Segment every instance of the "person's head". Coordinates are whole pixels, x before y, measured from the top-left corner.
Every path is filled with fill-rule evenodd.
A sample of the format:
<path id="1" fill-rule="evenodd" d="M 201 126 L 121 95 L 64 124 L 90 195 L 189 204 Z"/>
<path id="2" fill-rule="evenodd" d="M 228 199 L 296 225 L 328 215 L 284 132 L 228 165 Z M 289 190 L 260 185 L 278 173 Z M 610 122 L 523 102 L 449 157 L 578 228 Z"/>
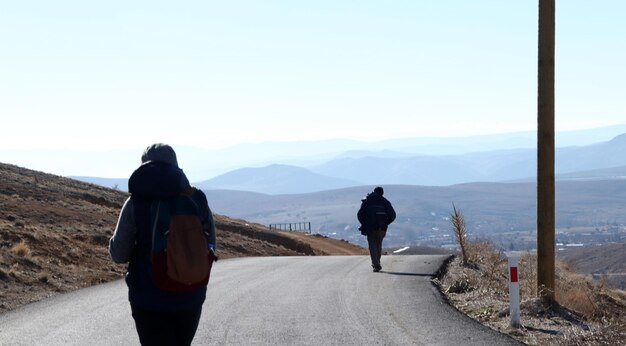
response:
<path id="1" fill-rule="evenodd" d="M 147 147 L 144 151 L 141 157 L 142 165 L 147 162 L 160 162 L 165 163 L 177 169 L 175 170 L 180 172 L 180 186 L 184 193 L 190 194 L 192 190 L 191 186 L 186 176 L 183 172 L 178 166 L 176 154 L 173 148 L 169 145 L 162 143 L 156 143 Z"/>
<path id="2" fill-rule="evenodd" d="M 176 154 L 172 147 L 166 144 L 162 143 L 158 143 L 150 145 L 146 148 L 142 155 L 141 159 L 142 163 L 149 161 L 157 161 L 162 162 L 178 167 L 177 159 Z"/>
<path id="3" fill-rule="evenodd" d="M 382 187 L 378 186 L 374 188 L 374 193 L 378 194 L 378 195 L 382 196 L 384 195 L 384 191 Z"/>

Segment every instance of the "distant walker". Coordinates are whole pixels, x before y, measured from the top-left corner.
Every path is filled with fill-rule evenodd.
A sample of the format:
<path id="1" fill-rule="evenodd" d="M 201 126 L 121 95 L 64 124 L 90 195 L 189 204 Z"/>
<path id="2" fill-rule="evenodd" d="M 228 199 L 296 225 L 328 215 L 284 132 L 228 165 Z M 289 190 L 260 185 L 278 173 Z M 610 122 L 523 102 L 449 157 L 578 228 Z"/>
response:
<path id="1" fill-rule="evenodd" d="M 396 214 L 390 202 L 383 196 L 384 192 L 383 187 L 377 187 L 362 200 L 361 206 L 357 214 L 357 218 L 361 224 L 359 228 L 361 234 L 367 236 L 368 243 L 372 266 L 374 272 L 378 272 L 382 270 L 380 262 L 382 251 L 382 243 L 387 231 L 388 225 L 392 223 L 396 218 Z"/>

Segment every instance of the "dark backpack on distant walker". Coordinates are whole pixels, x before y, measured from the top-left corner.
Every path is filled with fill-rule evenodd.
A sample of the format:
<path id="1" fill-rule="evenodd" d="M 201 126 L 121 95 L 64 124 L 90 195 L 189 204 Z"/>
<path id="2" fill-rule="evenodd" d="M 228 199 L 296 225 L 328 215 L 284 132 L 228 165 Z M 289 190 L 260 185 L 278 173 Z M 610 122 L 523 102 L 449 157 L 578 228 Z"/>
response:
<path id="1" fill-rule="evenodd" d="M 200 210 L 192 198 L 186 195 L 181 195 L 167 199 L 155 201 L 151 207 L 152 246 L 151 255 L 153 284 L 160 289 L 171 292 L 190 292 L 208 283 L 212 264 L 215 259 L 213 253 L 209 251 Z"/>
<path id="2" fill-rule="evenodd" d="M 389 221 L 389 216 L 387 213 L 385 204 L 383 200 L 368 200 L 363 201 L 362 207 L 364 210 L 364 223 L 359 229 L 362 235 L 367 235 L 369 231 L 382 230 L 386 231 L 388 227 Z"/>
<path id="3" fill-rule="evenodd" d="M 385 211 L 383 206 L 383 210 L 376 210 L 374 215 L 375 221 L 376 226 L 378 230 L 382 230 L 386 231 L 388 226 L 388 215 L 386 211 Z"/>

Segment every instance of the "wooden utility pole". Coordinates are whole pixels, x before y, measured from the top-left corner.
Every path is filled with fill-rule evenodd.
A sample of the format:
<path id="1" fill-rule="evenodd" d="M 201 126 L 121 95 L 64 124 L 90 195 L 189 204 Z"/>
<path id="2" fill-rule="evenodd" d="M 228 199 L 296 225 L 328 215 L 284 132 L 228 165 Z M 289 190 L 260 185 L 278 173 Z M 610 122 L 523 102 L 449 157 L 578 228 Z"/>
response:
<path id="1" fill-rule="evenodd" d="M 554 107 L 555 55 L 555 0 L 539 0 L 538 57 L 538 118 L 537 171 L 537 273 L 538 295 L 543 298 L 545 303 L 552 305 L 555 301 L 555 175 L 554 171 L 555 153 Z"/>

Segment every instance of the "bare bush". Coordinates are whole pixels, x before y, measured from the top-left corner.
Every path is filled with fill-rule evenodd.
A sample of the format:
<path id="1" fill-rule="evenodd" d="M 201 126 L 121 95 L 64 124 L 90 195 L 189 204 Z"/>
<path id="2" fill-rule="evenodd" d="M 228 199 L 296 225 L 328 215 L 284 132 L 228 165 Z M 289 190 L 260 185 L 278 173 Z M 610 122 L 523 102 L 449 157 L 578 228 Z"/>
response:
<path id="1" fill-rule="evenodd" d="M 21 242 L 17 244 L 12 247 L 12 252 L 21 257 L 25 257 L 29 256 L 31 252 L 30 248 L 27 243 L 23 240 L 21 240 Z"/>
<path id="2" fill-rule="evenodd" d="M 476 243 L 469 243 L 472 245 L 468 245 L 470 256 L 470 263 L 480 267 L 482 278 L 488 280 L 490 284 L 496 285 L 505 292 L 508 281 L 507 272 L 508 271 L 507 260 L 503 252 L 497 249 L 493 243 L 485 241 Z"/>

